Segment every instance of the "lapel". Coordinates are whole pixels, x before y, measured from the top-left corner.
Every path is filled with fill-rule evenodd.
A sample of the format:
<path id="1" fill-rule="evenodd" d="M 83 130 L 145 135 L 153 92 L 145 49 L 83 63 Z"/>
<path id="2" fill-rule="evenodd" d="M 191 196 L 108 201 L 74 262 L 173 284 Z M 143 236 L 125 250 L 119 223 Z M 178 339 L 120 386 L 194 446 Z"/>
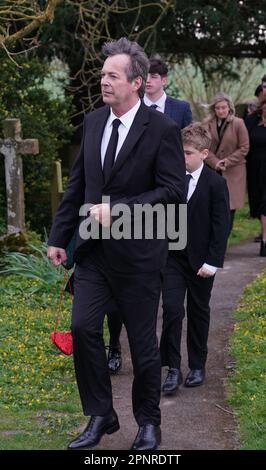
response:
<path id="1" fill-rule="evenodd" d="M 220 135 L 218 135 L 216 118 L 214 118 L 210 123 L 210 127 L 211 135 L 213 136 L 213 140 L 211 146 L 211 151 L 217 154 L 218 158 L 220 158 L 219 156 L 219 152 L 218 152 L 221 146 L 223 141 L 224 135 L 231 120 L 229 117 L 229 119 L 227 118 L 223 124 L 222 128 L 220 132 Z"/>
<path id="2" fill-rule="evenodd" d="M 144 104 L 142 102 L 136 114 L 136 115 L 125 140 L 117 156 L 116 160 L 114 164 L 109 178 L 106 182 L 105 187 L 112 180 L 116 173 L 123 165 L 127 159 L 133 148 L 140 138 L 145 130 L 147 125 L 149 121 L 149 108 Z"/>
<path id="3" fill-rule="evenodd" d="M 169 97 L 167 95 L 165 103 L 165 109 L 164 113 L 168 115 L 170 117 L 172 117 L 172 110 L 171 101 Z"/>
<path id="4" fill-rule="evenodd" d="M 189 207 L 188 218 L 191 214 L 192 210 L 191 210 L 197 201 L 201 193 L 201 192 L 205 190 L 206 185 L 208 178 L 208 174 L 207 176 L 208 171 L 205 165 L 204 163 L 204 165 L 201 173 L 196 187 L 189 201 L 188 202 L 188 209 Z"/>
<path id="5" fill-rule="evenodd" d="M 93 127 L 88 130 L 92 136 L 90 140 L 91 146 L 90 152 L 91 156 L 91 164 L 94 171 L 96 175 L 98 182 L 99 180 L 103 186 L 104 182 L 101 160 L 101 144 L 103 133 L 110 111 L 109 106 L 104 106 L 101 110 L 102 112 L 98 114 L 97 119 L 95 119 Z"/>
<path id="6" fill-rule="evenodd" d="M 210 124 L 210 128 L 211 134 L 214 138 L 215 142 L 215 145 L 217 145 L 219 141 L 219 138 L 217 128 L 217 122 L 215 118 L 211 120 Z"/>

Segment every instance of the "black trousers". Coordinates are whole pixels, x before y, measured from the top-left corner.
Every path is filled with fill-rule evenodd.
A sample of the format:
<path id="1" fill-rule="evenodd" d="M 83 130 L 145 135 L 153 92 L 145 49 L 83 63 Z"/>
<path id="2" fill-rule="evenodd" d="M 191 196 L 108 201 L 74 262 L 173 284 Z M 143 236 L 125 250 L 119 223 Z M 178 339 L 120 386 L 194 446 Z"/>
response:
<path id="1" fill-rule="evenodd" d="M 116 272 L 107 264 L 100 247 L 94 254 L 84 258 L 80 264 L 76 266 L 75 275 L 75 292 L 72 317 L 72 328 L 74 352 L 74 362 L 77 382 L 83 409 L 85 415 L 106 415 L 113 409 L 111 384 L 103 338 L 103 322 L 105 314 L 115 299 L 127 331 L 132 359 L 134 377 L 132 391 L 133 413 L 139 426 L 150 423 L 156 425 L 160 425 L 160 407 L 161 363 L 156 334 L 156 325 L 161 283 L 161 272 L 130 274 Z"/>
<path id="2" fill-rule="evenodd" d="M 108 329 L 109 329 L 110 339 L 109 344 L 110 348 L 121 350 L 120 340 L 120 336 L 122 328 L 123 323 L 122 320 L 122 316 L 119 311 L 117 307 L 114 306 L 114 307 L 110 309 L 107 313 Z"/>
<path id="3" fill-rule="evenodd" d="M 170 254 L 163 275 L 163 286 L 162 290 L 163 306 L 163 325 L 160 346 L 162 365 L 176 368 L 180 368 L 181 362 L 181 346 L 182 324 L 185 313 L 184 302 L 187 293 L 187 338 L 188 364 L 190 369 L 199 369 L 204 368 L 207 357 L 207 344 L 209 328 L 210 314 L 210 309 L 209 304 L 214 277 L 206 278 L 200 278 L 190 266 L 186 255 L 178 255 Z"/>

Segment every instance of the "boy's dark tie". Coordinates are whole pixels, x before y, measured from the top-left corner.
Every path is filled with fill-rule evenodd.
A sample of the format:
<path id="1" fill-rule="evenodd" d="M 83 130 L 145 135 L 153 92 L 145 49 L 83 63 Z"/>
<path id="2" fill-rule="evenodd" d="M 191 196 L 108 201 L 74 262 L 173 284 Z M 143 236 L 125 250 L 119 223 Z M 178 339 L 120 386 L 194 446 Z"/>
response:
<path id="1" fill-rule="evenodd" d="M 103 167 L 104 180 L 107 181 L 109 177 L 114 163 L 116 151 L 118 140 L 118 128 L 121 123 L 120 119 L 115 119 L 112 124 L 113 127 L 110 139 L 107 148 L 105 155 Z"/>
<path id="2" fill-rule="evenodd" d="M 149 107 L 156 109 L 158 106 L 159 105 L 153 104 Z"/>
<path id="3" fill-rule="evenodd" d="M 192 177 L 192 175 L 188 173 L 188 174 L 185 175 L 185 191 L 184 189 L 185 200 L 187 201 L 188 192 L 189 188 L 189 183 Z"/>

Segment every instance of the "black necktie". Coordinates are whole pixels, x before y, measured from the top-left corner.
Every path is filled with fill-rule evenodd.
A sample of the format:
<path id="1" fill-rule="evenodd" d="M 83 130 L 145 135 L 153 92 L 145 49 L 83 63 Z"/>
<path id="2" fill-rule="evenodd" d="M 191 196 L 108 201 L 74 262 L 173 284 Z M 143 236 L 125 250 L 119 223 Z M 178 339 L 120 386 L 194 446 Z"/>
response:
<path id="1" fill-rule="evenodd" d="M 112 124 L 112 126 L 113 126 L 111 135 L 107 148 L 105 155 L 103 166 L 103 171 L 105 183 L 107 181 L 109 177 L 114 163 L 116 151 L 118 140 L 118 128 L 121 123 L 120 119 L 115 119 Z"/>
<path id="2" fill-rule="evenodd" d="M 156 109 L 158 106 L 159 105 L 153 104 L 149 107 Z"/>
<path id="3" fill-rule="evenodd" d="M 189 183 L 192 177 L 192 175 L 188 173 L 188 174 L 185 175 L 185 188 L 184 192 L 185 200 L 187 201 L 188 192 L 189 188 Z"/>

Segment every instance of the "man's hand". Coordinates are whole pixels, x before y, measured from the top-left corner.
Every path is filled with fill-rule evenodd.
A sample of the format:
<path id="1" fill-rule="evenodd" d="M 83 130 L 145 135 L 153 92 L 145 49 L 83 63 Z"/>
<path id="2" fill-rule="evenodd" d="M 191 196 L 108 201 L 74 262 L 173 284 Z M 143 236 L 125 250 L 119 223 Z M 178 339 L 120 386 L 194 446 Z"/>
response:
<path id="1" fill-rule="evenodd" d="M 66 262 L 67 258 L 66 252 L 64 249 L 56 247 L 50 246 L 49 245 L 47 253 L 47 257 L 51 260 L 54 266 L 58 266 L 65 262 Z"/>
<path id="2" fill-rule="evenodd" d="M 105 203 L 101 204 L 99 204 L 92 206 L 90 210 L 90 214 L 101 224 L 106 227 L 108 227 L 112 225 L 111 210 L 109 204 Z"/>
<path id="3" fill-rule="evenodd" d="M 216 164 L 215 169 L 216 170 L 225 171 L 226 169 L 226 164 L 225 160 L 221 160 Z"/>
<path id="4" fill-rule="evenodd" d="M 206 278 L 214 276 L 215 273 L 213 273 L 206 268 L 202 266 L 199 270 L 198 269 L 197 275 L 201 277 Z"/>

